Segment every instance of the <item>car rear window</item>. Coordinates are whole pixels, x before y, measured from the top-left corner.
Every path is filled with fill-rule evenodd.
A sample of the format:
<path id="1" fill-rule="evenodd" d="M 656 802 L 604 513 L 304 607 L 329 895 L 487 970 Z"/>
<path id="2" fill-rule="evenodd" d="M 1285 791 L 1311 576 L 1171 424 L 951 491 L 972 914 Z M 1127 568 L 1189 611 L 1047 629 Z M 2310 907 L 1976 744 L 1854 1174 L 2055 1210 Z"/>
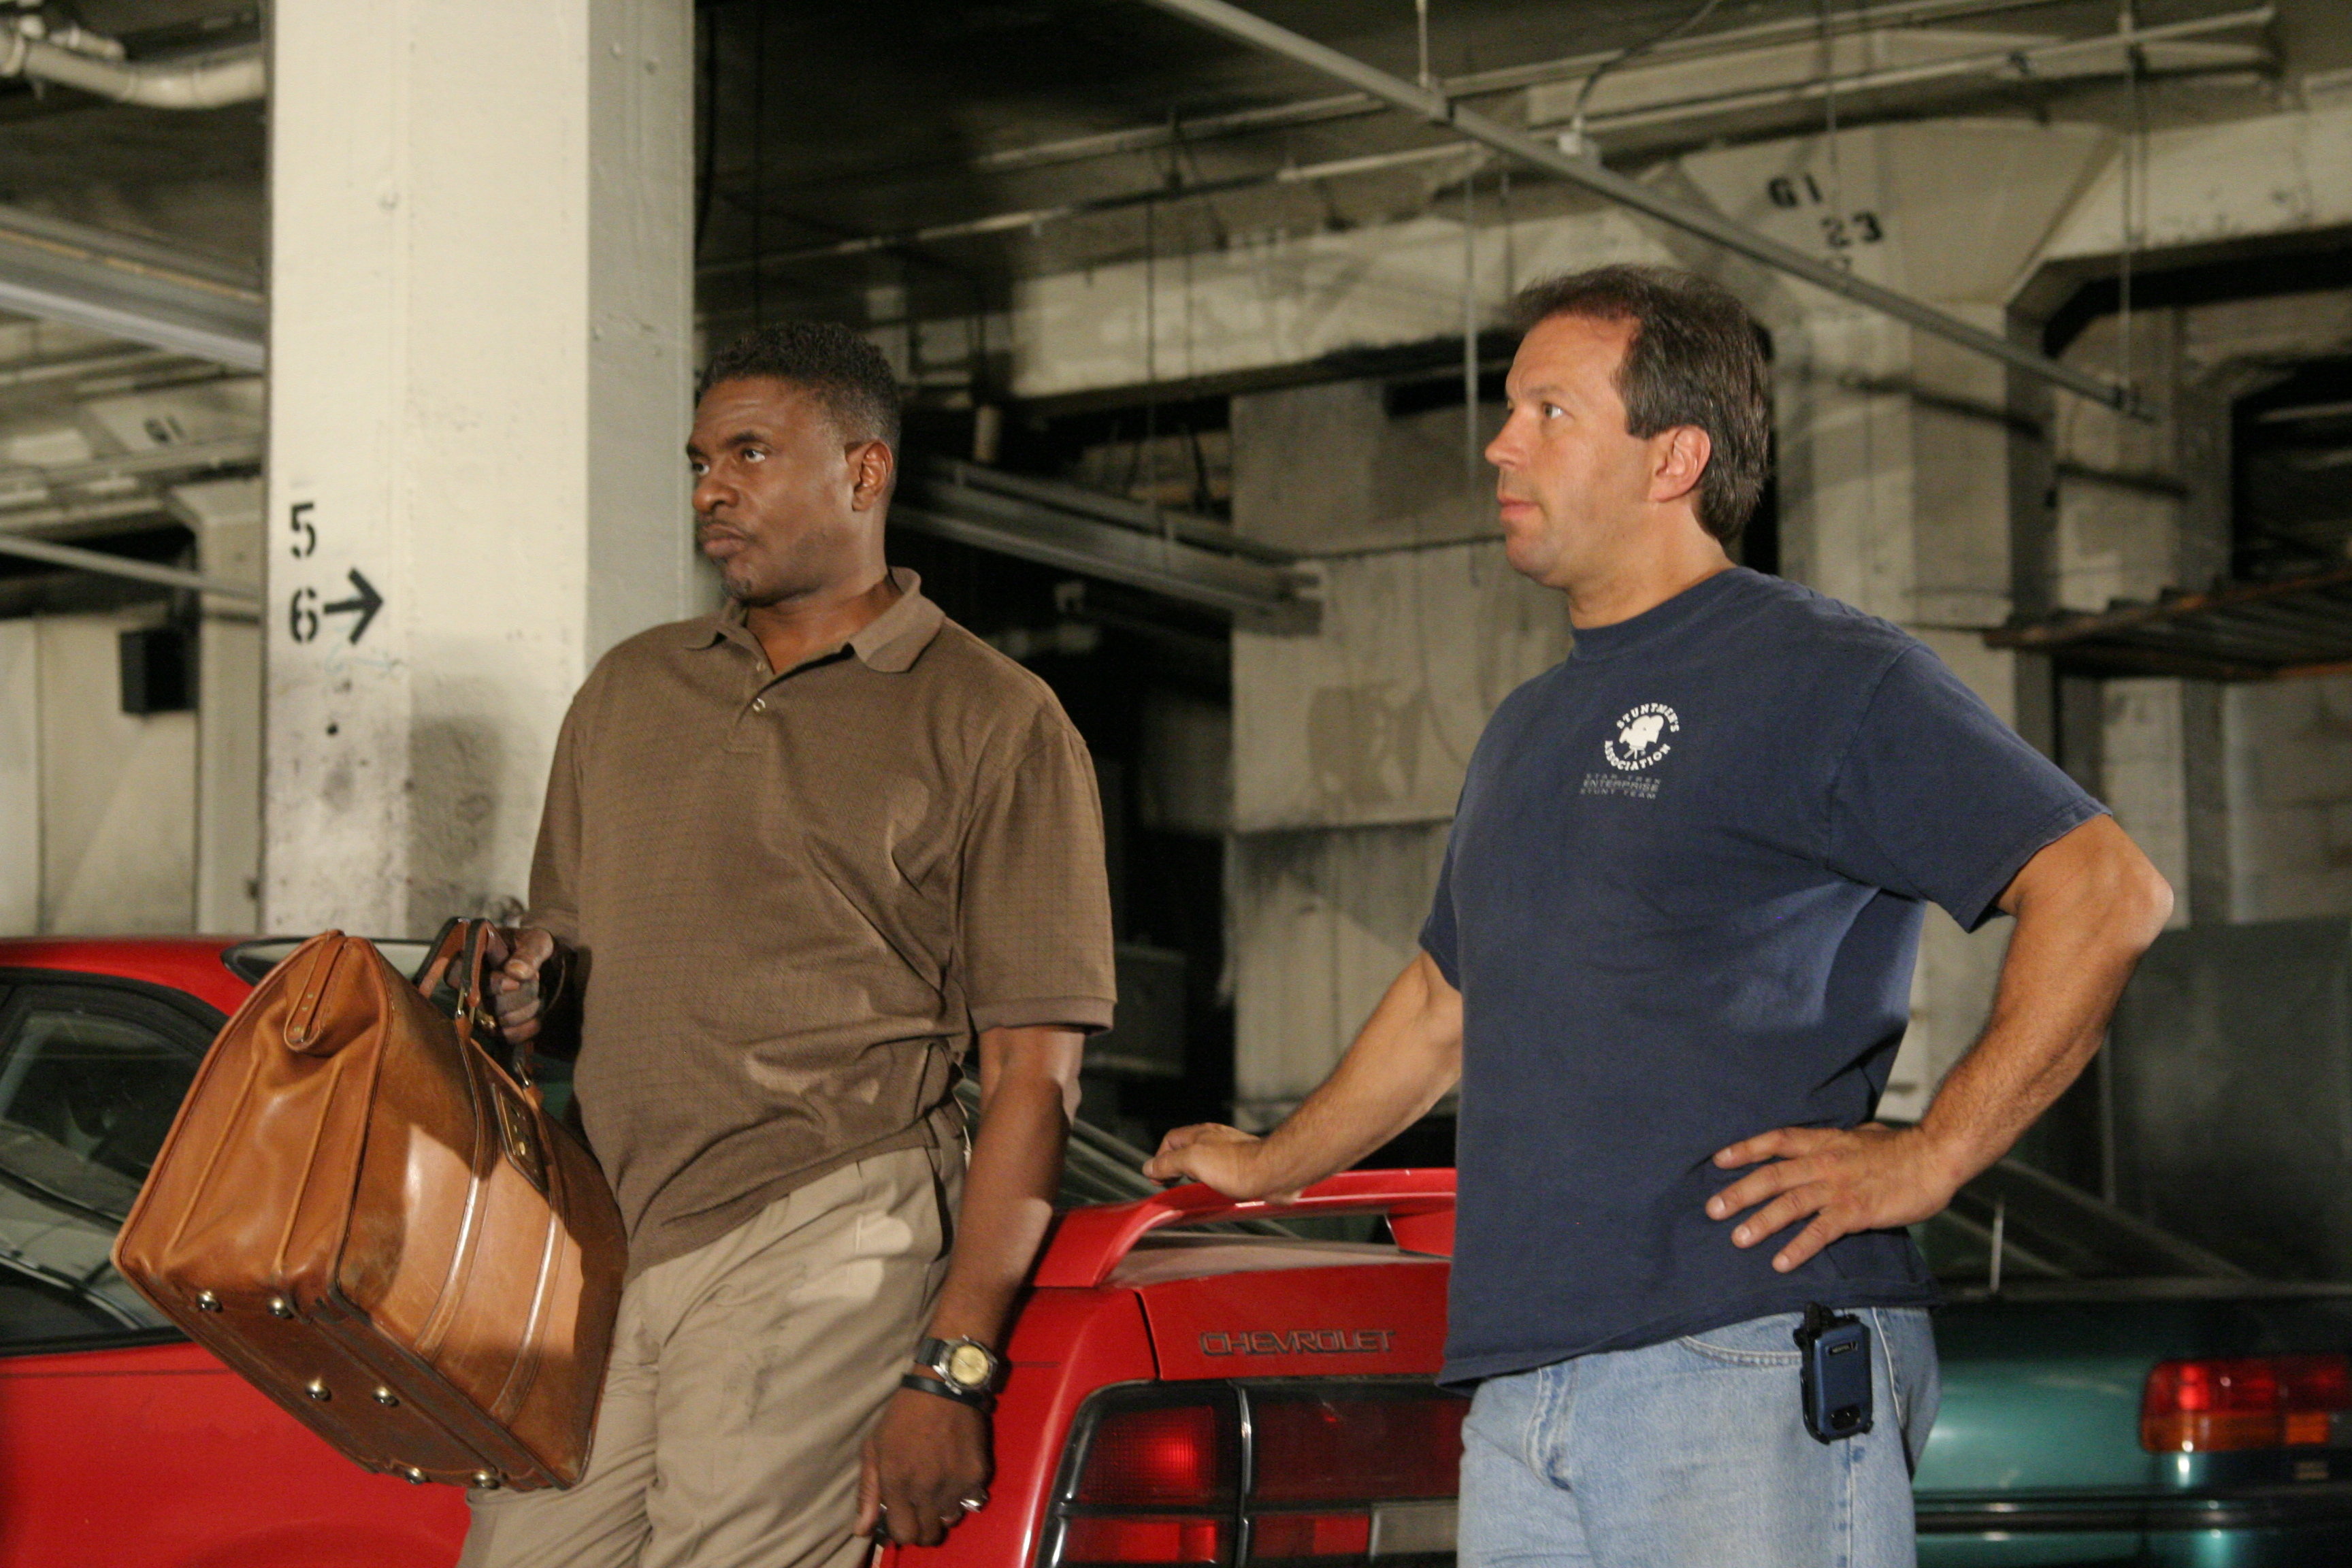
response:
<path id="1" fill-rule="evenodd" d="M 0 993 L 0 1352 L 43 1342 L 159 1330 L 167 1322 L 112 1268 L 109 1252 L 194 1077 L 211 1031 L 204 1022 L 150 996 L 103 984 L 61 982 L 11 984 Z"/>

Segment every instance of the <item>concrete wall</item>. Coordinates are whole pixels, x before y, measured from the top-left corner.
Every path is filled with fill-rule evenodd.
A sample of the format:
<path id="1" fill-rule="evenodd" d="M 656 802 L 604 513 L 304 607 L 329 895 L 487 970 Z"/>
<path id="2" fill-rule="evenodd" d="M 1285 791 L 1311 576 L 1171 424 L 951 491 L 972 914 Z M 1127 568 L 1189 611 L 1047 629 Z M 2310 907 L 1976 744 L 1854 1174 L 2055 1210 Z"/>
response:
<path id="1" fill-rule="evenodd" d="M 2068 350 L 2068 361 L 2113 375 L 2129 366 L 2157 417 L 2136 421 L 2067 395 L 2058 398 L 2053 429 L 2058 484 L 2045 595 L 2056 606 L 2097 611 L 2116 600 L 2153 601 L 2167 587 L 2200 587 L 2228 569 L 2232 402 L 2301 360 L 2352 353 L 2352 289 L 2140 311 L 2127 331 L 2115 316 L 2095 321 Z M 2175 886 L 2174 927 L 2352 913 L 2352 778 L 2341 715 L 2347 711 L 2345 678 L 2228 687 L 2168 679 L 2105 681 L 2089 766 L 2095 788 Z"/>
<path id="2" fill-rule="evenodd" d="M 196 715 L 185 712 L 137 716 L 121 712 L 118 637 L 123 630 L 157 624 L 162 617 L 152 610 L 43 618 L 33 622 L 37 689 L 40 853 L 37 928 L 40 931 L 97 933 L 186 931 L 193 925 L 195 826 Z"/>
<path id="3" fill-rule="evenodd" d="M 1381 384 L 1356 381 L 1236 397 L 1233 423 L 1234 521 L 1241 531 L 1312 553 L 1321 580 L 1322 624 L 1311 637 L 1234 634 L 1234 826 L 1227 881 L 1236 1013 L 1236 1114 L 1254 1126 L 1273 1122 L 1327 1074 L 1384 989 L 1413 954 L 1470 752 L 1489 713 L 1514 687 L 1565 657 L 1570 640 L 1563 600 L 1509 570 L 1491 529 L 1491 470 L 1465 462 L 1473 429 L 1462 405 L 1391 416 Z M 1499 406 L 1476 410 L 1475 438 L 1481 447 L 1500 423 Z"/>
<path id="4" fill-rule="evenodd" d="M 1327 1075 L 1388 986 L 1414 955 L 1443 856 L 1448 824 L 1437 821 L 1402 826 L 1246 833 L 1235 837 L 1229 858 L 1227 880 L 1237 1014 L 1236 1116 L 1242 1125 L 1259 1128 L 1275 1122 Z"/>
<path id="5" fill-rule="evenodd" d="M 2225 694 L 2224 721 L 2233 922 L 2352 914 L 2352 677 L 2232 687 Z"/>

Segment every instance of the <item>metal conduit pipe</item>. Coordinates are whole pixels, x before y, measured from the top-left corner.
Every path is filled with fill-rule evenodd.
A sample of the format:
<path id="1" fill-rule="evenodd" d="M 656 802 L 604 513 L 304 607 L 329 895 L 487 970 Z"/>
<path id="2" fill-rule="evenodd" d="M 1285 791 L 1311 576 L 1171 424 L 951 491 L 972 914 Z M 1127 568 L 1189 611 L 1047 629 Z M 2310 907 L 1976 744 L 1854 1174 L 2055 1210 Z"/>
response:
<path id="1" fill-rule="evenodd" d="M 1709 210 L 1689 205 L 1604 166 L 1376 68 L 1222 0 L 1147 0 L 1223 36 L 1333 77 L 1437 125 L 1538 167 L 1650 217 L 2135 417 L 2154 418 L 2128 387 L 2081 371 L 1891 289 L 1866 281 Z"/>
<path id="2" fill-rule="evenodd" d="M 1808 82 L 1707 95 L 1587 118 L 1588 130 L 1637 127 L 1818 99 L 1835 93 L 1869 91 L 1971 75 L 1989 75 L 2014 80 L 2032 80 L 2036 67 L 2110 49 L 2130 51 L 2148 44 L 2192 38 L 2210 33 L 2266 26 L 2275 19 L 2275 6 L 2267 3 L 2253 7 L 2152 26 L 2124 26 L 2107 33 L 1991 50 L 1913 65 L 1877 68 L 1840 76 L 1823 76 Z M 2241 68 L 2259 62 L 2250 58 L 2226 68 Z"/>
<path id="3" fill-rule="evenodd" d="M 254 585 L 89 550 L 0 532 L 0 554 L 57 565 L 100 575 L 118 577 L 258 603 L 264 595 Z"/>
<path id="4" fill-rule="evenodd" d="M 1834 92 L 1855 92 L 1981 75 L 2031 79 L 2031 67 L 2082 54 L 2265 25 L 2274 18 L 2274 7 L 2267 4 L 2249 9 L 2151 27 L 2122 29 L 2084 38 L 2061 39 L 1904 67 L 1876 68 L 1804 82 L 1694 98 L 1592 115 L 1585 121 L 1588 136 L 1621 128 L 1680 122 L 1745 109 L 1801 101 Z M 946 240 L 1027 229 L 1150 204 L 1163 204 L 1388 171 L 1462 157 L 1462 142 L 1444 142 L 1413 148 L 1284 167 L 1271 172 L 1160 186 L 930 226 L 918 229 L 833 241 L 761 256 L 706 264 L 697 269 L 699 277 L 718 278 L 822 258 L 854 256 Z M 1528 125 L 1530 132 L 1562 129 L 1565 121 Z"/>
<path id="5" fill-rule="evenodd" d="M 1369 94 L 1346 94 L 1192 117 L 980 153 L 969 158 L 968 167 L 983 172 L 1009 172 L 1123 154 L 1375 113 L 1386 107 Z M 1730 53 L 1787 41 L 1892 31 L 1927 24 L 1979 18 L 2057 5 L 2063 0 L 1881 0 L 1880 4 L 1832 14 L 1827 23 L 1812 15 L 1713 31 L 1660 44 L 1646 58 L 1652 64 Z M 1453 99 L 1498 94 L 1538 85 L 1576 80 L 1615 59 L 1622 51 L 1615 48 L 1442 79 L 1433 85 Z"/>
<path id="6" fill-rule="evenodd" d="M 257 43 L 185 59 L 135 62 L 111 59 L 69 48 L 11 29 L 0 40 L 0 76 L 18 76 L 47 81 L 125 103 L 171 110 L 205 110 L 262 99 L 267 94 L 264 47 Z"/>

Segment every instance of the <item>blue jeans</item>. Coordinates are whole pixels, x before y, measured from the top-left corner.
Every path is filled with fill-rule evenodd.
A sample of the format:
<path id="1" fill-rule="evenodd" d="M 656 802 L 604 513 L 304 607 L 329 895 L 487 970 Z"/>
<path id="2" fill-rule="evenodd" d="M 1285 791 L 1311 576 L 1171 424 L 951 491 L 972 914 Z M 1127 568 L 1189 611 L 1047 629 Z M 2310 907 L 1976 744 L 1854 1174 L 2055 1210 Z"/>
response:
<path id="1" fill-rule="evenodd" d="M 1768 1316 L 1637 1350 L 1586 1355 L 1481 1384 L 1465 1426 L 1459 1536 L 1460 1568 L 1907 1568 L 1916 1562 L 1910 1477 L 1935 1416 L 1939 1384 L 1932 1334 L 1924 1310 L 1863 1309 L 1873 1335 L 1874 1429 L 1826 1446 L 1810 1436 L 1801 1421 L 1794 1313 Z"/>

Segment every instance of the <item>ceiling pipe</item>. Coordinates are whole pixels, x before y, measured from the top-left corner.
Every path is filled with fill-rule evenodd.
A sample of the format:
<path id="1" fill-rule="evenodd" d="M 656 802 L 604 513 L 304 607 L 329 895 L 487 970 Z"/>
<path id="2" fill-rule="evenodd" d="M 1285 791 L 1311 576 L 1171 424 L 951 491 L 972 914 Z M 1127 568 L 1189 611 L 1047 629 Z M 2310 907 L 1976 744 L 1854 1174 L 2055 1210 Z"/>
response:
<path id="1" fill-rule="evenodd" d="M 223 264 L 148 241 L 0 205 L 0 308 L 241 370 L 260 370 L 265 363 L 265 300 L 258 279 Z"/>
<path id="2" fill-rule="evenodd" d="M 1987 74 L 2031 81 L 2033 65 L 2082 54 L 2268 24 L 2275 12 L 2266 4 L 2252 9 L 2165 25 L 2002 48 L 1913 66 L 1872 68 L 1831 79 L 1688 99 L 1587 116 L 1585 131 L 1589 137 L 1615 129 L 1704 119 L 1714 115 L 1822 97 Z M 700 266 L 698 276 L 716 278 L 830 258 L 844 258 L 944 241 L 1024 230 L 1151 204 L 1212 197 L 1287 184 L 1301 184 L 1460 159 L 1461 142 L 1444 142 L 1407 149 L 1285 167 L 1267 173 L 1160 186 L 944 223 L 917 229 L 832 241 L 756 258 L 742 258 Z M 1565 121 L 1538 123 L 1529 129 L 1564 129 Z M 2240 60 L 2220 68 L 2240 69 L 2252 61 Z"/>
<path id="3" fill-rule="evenodd" d="M 1706 209 L 1684 204 L 1626 176 L 1448 99 L 1443 92 L 1408 82 L 1222 0 L 1146 0 L 1150 4 L 1234 39 L 1337 79 L 1437 125 L 1517 158 L 1678 229 L 2101 404 L 2142 418 L 2153 418 L 2127 387 L 2084 373 L 1889 289 L 1873 284 Z"/>
<path id="4" fill-rule="evenodd" d="M 14 483 L 37 484 L 49 489 L 78 487 L 104 481 L 184 470 L 194 470 L 258 464 L 263 455 L 260 437 L 241 436 L 172 444 L 150 449 L 53 465 L 0 465 L 0 492 Z M 0 511 L 19 503 L 0 500 Z"/>
<path id="5" fill-rule="evenodd" d="M 1382 110 L 1382 102 L 1366 93 L 1350 93 L 1163 121 L 980 153 L 967 160 L 966 167 L 987 173 L 1006 173 L 1131 153 L 1367 115 Z M 2063 0 L 1893 0 L 1832 15 L 1826 30 L 1832 37 L 2045 8 Z M 1433 85 L 1454 100 L 1580 79 L 1621 57 L 1624 50 L 1614 48 L 1442 79 Z M 1823 37 L 1824 26 L 1818 16 L 1806 16 L 1706 32 L 1659 44 L 1644 58 L 1653 64 L 1730 53 L 1790 40 L 1810 42 Z M 870 178 L 870 171 L 851 177 Z"/>
<path id="6" fill-rule="evenodd" d="M 0 41 L 0 76 L 18 76 L 55 84 L 125 103 L 168 110 L 205 110 L 260 100 L 267 94 L 264 47 L 257 43 L 185 59 L 132 62 L 71 48 L 10 28 Z"/>
<path id="7" fill-rule="evenodd" d="M 136 371 L 161 364 L 181 363 L 181 356 L 142 347 L 23 362 L 0 369 L 0 390 Z"/>
<path id="8" fill-rule="evenodd" d="M 2011 82 L 2037 80 L 2034 67 L 2109 50 L 2133 50 L 2150 44 L 2188 39 L 2211 33 L 2265 26 L 2275 19 L 2275 6 L 2267 3 L 2252 8 L 2149 26 L 2127 26 L 2088 37 L 2001 47 L 1913 65 L 1874 68 L 1837 77 L 1820 77 L 1805 82 L 1707 95 L 1587 117 L 1587 130 L 1628 129 L 1817 100 L 1834 93 L 1864 92 L 1972 75 L 1991 75 Z M 2244 46 L 2245 55 L 2210 68 L 2241 70 L 2268 63 L 2259 46 Z"/>
<path id="9" fill-rule="evenodd" d="M 108 575 L 257 603 L 263 599 L 260 590 L 251 585 L 209 577 L 200 574 L 134 560 L 99 552 L 0 532 L 0 553 L 101 575 Z"/>

